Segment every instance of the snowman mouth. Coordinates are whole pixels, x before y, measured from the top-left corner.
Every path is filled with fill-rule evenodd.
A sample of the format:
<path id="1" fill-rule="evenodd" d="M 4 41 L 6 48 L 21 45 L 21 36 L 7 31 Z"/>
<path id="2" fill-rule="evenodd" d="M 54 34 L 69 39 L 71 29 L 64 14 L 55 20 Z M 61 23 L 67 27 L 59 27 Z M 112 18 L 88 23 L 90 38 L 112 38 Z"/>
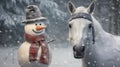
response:
<path id="1" fill-rule="evenodd" d="M 31 30 L 35 33 L 42 33 L 43 31 L 44 30 L 36 31 L 33 29 Z"/>

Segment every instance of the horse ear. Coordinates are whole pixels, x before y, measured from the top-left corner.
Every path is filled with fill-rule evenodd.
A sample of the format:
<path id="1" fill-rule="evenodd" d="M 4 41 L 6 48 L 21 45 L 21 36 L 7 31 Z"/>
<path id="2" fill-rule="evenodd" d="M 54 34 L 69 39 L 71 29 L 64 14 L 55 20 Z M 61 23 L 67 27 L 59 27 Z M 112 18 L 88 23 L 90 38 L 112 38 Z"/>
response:
<path id="1" fill-rule="evenodd" d="M 75 10 L 76 9 L 74 5 L 70 0 L 67 5 L 68 10 L 70 13 L 71 15 Z"/>
<path id="2" fill-rule="evenodd" d="M 94 1 L 89 5 L 88 10 L 89 15 L 90 14 L 94 11 L 95 5 L 95 1 Z"/>

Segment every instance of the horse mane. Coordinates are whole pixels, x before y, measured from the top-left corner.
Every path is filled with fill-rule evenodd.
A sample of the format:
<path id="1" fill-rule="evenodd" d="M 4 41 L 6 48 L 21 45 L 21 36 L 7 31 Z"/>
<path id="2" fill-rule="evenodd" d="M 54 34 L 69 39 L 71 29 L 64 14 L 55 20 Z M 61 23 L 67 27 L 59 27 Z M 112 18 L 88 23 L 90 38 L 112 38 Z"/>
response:
<path id="1" fill-rule="evenodd" d="M 120 36 L 116 35 L 114 35 L 105 31 L 102 26 L 96 19 L 93 15 L 91 15 L 93 20 L 95 31 L 96 33 L 102 36 L 103 34 L 105 38 L 105 34 L 107 37 L 108 35 L 113 38 L 119 41 L 120 41 Z"/>
<path id="2" fill-rule="evenodd" d="M 100 33 L 104 34 L 102 33 L 107 33 L 103 28 L 101 25 L 96 19 L 93 15 L 92 15 L 91 14 L 94 25 L 94 27 L 96 32 Z"/>

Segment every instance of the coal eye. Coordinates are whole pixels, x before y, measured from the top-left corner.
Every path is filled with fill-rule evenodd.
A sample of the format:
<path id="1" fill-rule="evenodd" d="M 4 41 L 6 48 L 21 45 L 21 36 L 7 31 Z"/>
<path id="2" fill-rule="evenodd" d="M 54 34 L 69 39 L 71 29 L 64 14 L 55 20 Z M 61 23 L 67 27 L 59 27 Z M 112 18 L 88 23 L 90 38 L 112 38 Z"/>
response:
<path id="1" fill-rule="evenodd" d="M 72 28 L 72 26 L 73 25 L 69 24 L 69 28 Z"/>
<path id="2" fill-rule="evenodd" d="M 41 25 L 43 24 L 38 24 Z"/>

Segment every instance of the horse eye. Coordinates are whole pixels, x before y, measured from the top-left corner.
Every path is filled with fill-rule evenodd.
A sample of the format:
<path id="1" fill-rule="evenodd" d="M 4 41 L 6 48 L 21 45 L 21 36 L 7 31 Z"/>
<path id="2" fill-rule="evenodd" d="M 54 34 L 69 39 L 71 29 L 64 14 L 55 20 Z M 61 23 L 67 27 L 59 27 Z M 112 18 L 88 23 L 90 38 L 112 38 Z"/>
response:
<path id="1" fill-rule="evenodd" d="M 38 25 L 36 24 L 35 24 L 36 26 Z"/>
<path id="2" fill-rule="evenodd" d="M 69 24 L 69 28 L 72 28 L 72 26 L 73 25 Z"/>

